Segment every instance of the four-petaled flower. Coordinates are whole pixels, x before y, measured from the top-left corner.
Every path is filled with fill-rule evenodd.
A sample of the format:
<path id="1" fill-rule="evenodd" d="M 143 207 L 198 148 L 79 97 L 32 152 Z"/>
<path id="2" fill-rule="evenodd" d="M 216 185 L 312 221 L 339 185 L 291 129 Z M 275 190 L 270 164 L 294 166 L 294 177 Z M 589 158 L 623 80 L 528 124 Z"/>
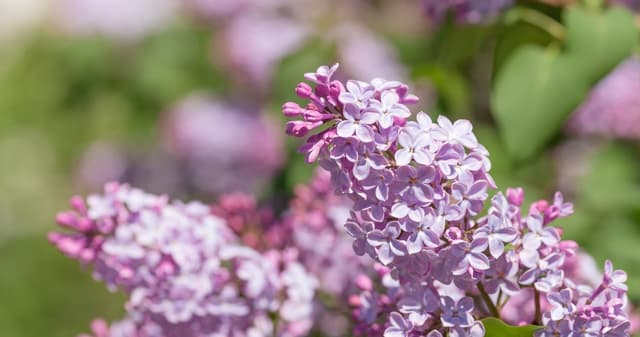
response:
<path id="1" fill-rule="evenodd" d="M 338 123 L 336 131 L 340 137 L 351 137 L 355 134 L 357 139 L 366 143 L 373 141 L 373 132 L 371 128 L 372 124 L 376 123 L 379 117 L 378 113 L 367 111 L 362 112 L 358 106 L 354 104 L 346 104 L 343 113 L 345 120 Z"/>
<path id="2" fill-rule="evenodd" d="M 441 300 L 441 305 L 442 313 L 441 320 L 444 327 L 450 327 L 459 328 L 470 327 L 474 324 L 474 320 L 471 313 L 474 308 L 473 301 L 470 297 L 464 297 L 456 303 L 451 297 L 445 296 Z"/>
<path id="3" fill-rule="evenodd" d="M 406 248 L 404 243 L 398 239 L 401 232 L 400 225 L 396 222 L 390 222 L 383 231 L 378 230 L 374 230 L 368 233 L 367 237 L 367 241 L 371 246 L 376 247 L 378 257 L 381 263 L 387 265 L 393 261 L 396 256 L 402 256 L 406 255 Z"/>
<path id="4" fill-rule="evenodd" d="M 410 116 L 411 114 L 408 108 L 404 105 L 399 103 L 399 96 L 394 92 L 384 92 L 381 96 L 380 101 L 374 100 L 371 102 L 370 109 L 380 114 L 378 122 L 381 128 L 390 128 L 394 123 L 394 118 L 404 119 Z"/>
<path id="5" fill-rule="evenodd" d="M 396 165 L 401 166 L 406 166 L 413 160 L 419 164 L 428 165 L 433 162 L 433 154 L 429 148 L 432 141 L 431 137 L 426 133 L 414 128 L 406 128 L 398 134 L 398 142 L 401 148 L 396 151 L 395 156 Z"/>

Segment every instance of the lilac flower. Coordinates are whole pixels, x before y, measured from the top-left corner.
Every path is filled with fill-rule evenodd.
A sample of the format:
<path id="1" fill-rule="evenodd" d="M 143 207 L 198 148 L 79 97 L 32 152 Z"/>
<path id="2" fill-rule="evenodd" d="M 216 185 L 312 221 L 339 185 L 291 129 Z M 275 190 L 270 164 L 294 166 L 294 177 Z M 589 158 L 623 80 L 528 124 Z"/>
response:
<path id="1" fill-rule="evenodd" d="M 601 336 L 602 325 L 602 321 L 598 318 L 591 318 L 577 317 L 574 322 L 572 329 L 575 336 L 590 337 L 597 337 Z"/>
<path id="2" fill-rule="evenodd" d="M 516 229 L 512 227 L 503 227 L 504 221 L 501 219 L 494 215 L 489 215 L 486 226 L 480 227 L 474 234 L 474 238 L 485 238 L 488 240 L 490 253 L 496 259 L 503 255 L 505 243 L 511 243 L 518 237 L 518 233 Z"/>
<path id="3" fill-rule="evenodd" d="M 535 259 L 524 256 L 521 251 L 520 256 L 520 262 L 526 267 L 530 268 L 520 276 L 519 281 L 521 284 L 530 285 L 537 281 L 544 272 L 551 270 L 558 270 L 559 267 L 563 265 L 565 256 L 559 253 L 554 253 L 540 259 L 538 255 L 535 255 Z"/>
<path id="4" fill-rule="evenodd" d="M 425 212 L 420 201 L 414 196 L 411 194 L 407 193 L 399 200 L 392 205 L 390 215 L 398 219 L 404 219 L 408 217 L 410 220 L 418 223 L 422 221 L 425 215 Z"/>
<path id="5" fill-rule="evenodd" d="M 433 128 L 433 137 L 435 139 L 456 144 L 460 144 L 470 149 L 475 149 L 478 145 L 476 137 L 472 132 L 472 126 L 470 122 L 466 120 L 459 120 L 453 123 L 447 118 L 443 116 L 439 116 L 437 120 L 439 128 Z"/>
<path id="6" fill-rule="evenodd" d="M 355 162 L 353 169 L 353 174 L 355 178 L 359 180 L 363 180 L 367 178 L 371 170 L 382 170 L 388 165 L 388 161 L 381 155 L 375 151 L 375 147 L 370 143 L 362 144 L 359 153 L 359 158 L 357 162 Z"/>
<path id="7" fill-rule="evenodd" d="M 488 195 L 486 191 L 488 186 L 487 182 L 483 180 L 479 180 L 470 185 L 466 181 L 453 183 L 451 196 L 454 200 L 459 201 L 459 205 L 462 209 L 464 213 L 468 213 L 475 216 L 482 208 L 483 202 L 487 197 Z"/>
<path id="8" fill-rule="evenodd" d="M 349 235 L 355 239 L 353 242 L 353 249 L 356 254 L 360 255 L 364 255 L 367 249 L 367 237 L 373 230 L 373 223 L 367 221 L 367 222 L 362 223 L 362 226 L 354 221 L 350 220 L 345 223 L 345 229 Z"/>
<path id="9" fill-rule="evenodd" d="M 351 162 L 356 162 L 359 156 L 358 149 L 359 144 L 357 140 L 352 138 L 340 138 L 335 140 L 333 148 L 331 150 L 331 157 L 335 159 L 339 159 L 345 157 Z"/>
<path id="10" fill-rule="evenodd" d="M 357 139 L 366 143 L 373 141 L 373 134 L 370 125 L 375 123 L 379 117 L 378 113 L 367 111 L 362 112 L 358 106 L 354 104 L 346 104 L 343 113 L 345 119 L 338 124 L 337 128 L 337 132 L 340 137 L 350 137 L 355 134 Z"/>
<path id="11" fill-rule="evenodd" d="M 318 84 L 329 84 L 330 80 L 337 70 L 338 68 L 338 63 L 330 67 L 325 65 L 324 65 L 317 68 L 316 72 L 305 73 L 304 76 L 305 78 Z"/>
<path id="12" fill-rule="evenodd" d="M 491 261 L 491 266 L 485 273 L 485 280 L 483 284 L 486 290 L 490 294 L 496 294 L 501 291 L 508 295 L 512 296 L 516 294 L 520 289 L 516 281 L 516 277 L 518 272 L 518 264 L 512 260 L 514 258 L 505 255 L 495 260 Z"/>
<path id="13" fill-rule="evenodd" d="M 575 311 L 575 307 L 572 301 L 572 297 L 571 290 L 567 289 L 564 289 L 558 293 L 554 293 L 547 296 L 548 299 L 552 306 L 550 313 L 550 318 L 556 321 L 561 319 Z"/>
<path id="14" fill-rule="evenodd" d="M 465 297 L 456 302 L 450 297 L 446 296 L 442 297 L 441 308 L 443 312 L 441 319 L 444 327 L 472 327 L 474 320 L 471 314 L 474 307 L 472 298 Z"/>
<path id="15" fill-rule="evenodd" d="M 434 312 L 439 309 L 439 297 L 437 291 L 431 288 L 427 288 L 425 289 L 418 289 L 411 291 L 400 299 L 398 302 L 398 308 L 400 312 L 408 316 L 408 320 L 415 326 L 422 326 Z"/>
<path id="16" fill-rule="evenodd" d="M 396 256 L 404 256 L 406 253 L 406 248 L 404 243 L 398 239 L 400 232 L 400 225 L 396 222 L 390 222 L 383 231 L 378 230 L 374 230 L 368 233 L 367 237 L 367 241 L 371 246 L 376 247 L 377 255 L 380 261 L 385 265 L 387 265 L 393 261 Z"/>
<path id="17" fill-rule="evenodd" d="M 626 272 L 619 270 L 614 270 L 612 262 L 609 260 L 605 261 L 604 276 L 603 285 L 607 288 L 620 292 L 626 292 L 628 289 L 626 284 L 627 276 Z"/>
<path id="18" fill-rule="evenodd" d="M 537 216 L 529 216 L 526 221 L 527 227 L 531 231 L 524 235 L 523 240 L 523 246 L 525 250 L 536 250 L 543 244 L 550 246 L 557 244 L 559 240 L 557 231 L 551 227 L 543 228 L 543 221 L 541 217 Z"/>
<path id="19" fill-rule="evenodd" d="M 444 218 L 440 216 L 433 216 L 428 213 L 423 219 L 411 232 L 410 236 L 407 239 L 407 247 L 409 254 L 414 254 L 419 252 L 424 247 L 434 248 L 440 246 L 440 238 L 444 231 Z"/>
<path id="20" fill-rule="evenodd" d="M 378 122 L 382 128 L 390 128 L 394 123 L 394 118 L 404 119 L 410 116 L 411 114 L 406 106 L 399 103 L 399 96 L 393 92 L 385 92 L 379 101 L 375 100 L 370 103 L 370 108 L 380 115 Z"/>
<path id="21" fill-rule="evenodd" d="M 421 167 L 415 168 L 411 166 L 402 166 L 397 171 L 396 179 L 391 186 L 394 192 L 401 194 L 408 194 L 418 200 L 426 203 L 433 200 L 434 192 L 431 183 L 435 180 L 436 176 L 435 170 L 431 167 Z"/>
<path id="22" fill-rule="evenodd" d="M 380 169 L 382 170 L 377 170 L 370 174 L 369 174 L 367 178 L 362 181 L 363 188 L 367 190 L 374 189 L 374 192 L 377 199 L 381 201 L 387 201 L 389 194 L 389 187 L 393 180 L 393 172 L 388 169 Z"/>
<path id="23" fill-rule="evenodd" d="M 346 86 L 346 91 L 341 93 L 338 98 L 341 103 L 345 104 L 353 104 L 360 108 L 364 108 L 368 103 L 370 99 L 374 96 L 375 92 L 371 86 L 367 83 L 358 81 L 347 81 Z"/>
<path id="24" fill-rule="evenodd" d="M 389 321 L 390 325 L 384 332 L 384 337 L 409 337 L 409 332 L 413 329 L 413 324 L 405 319 L 401 314 L 396 312 L 392 312 L 389 317 Z"/>
<path id="25" fill-rule="evenodd" d="M 398 140 L 399 145 L 402 146 L 395 154 L 395 161 L 398 166 L 406 166 L 413 160 L 420 164 L 429 165 L 433 160 L 433 155 L 428 148 L 432 141 L 428 134 L 410 129 L 406 129 L 399 133 Z"/>
<path id="26" fill-rule="evenodd" d="M 454 275 L 460 275 L 472 271 L 484 271 L 490 269 L 490 261 L 484 253 L 488 244 L 487 239 L 480 239 L 475 239 L 470 243 L 462 241 L 452 245 L 453 254 L 461 257 L 461 259 L 452 271 Z"/>

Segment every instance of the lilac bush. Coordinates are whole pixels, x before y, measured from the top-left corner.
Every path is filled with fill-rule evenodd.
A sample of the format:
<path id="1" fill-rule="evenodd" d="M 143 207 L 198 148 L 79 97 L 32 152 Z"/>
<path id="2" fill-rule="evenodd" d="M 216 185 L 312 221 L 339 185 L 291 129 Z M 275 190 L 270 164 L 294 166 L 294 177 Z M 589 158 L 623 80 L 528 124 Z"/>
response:
<path id="1" fill-rule="evenodd" d="M 301 149 L 308 162 L 317 162 L 331 173 L 331 179 L 336 191 L 349 197 L 353 203 L 352 212 L 344 227 L 352 238 L 355 254 L 368 256 L 384 266 L 378 273 L 386 290 L 382 293 L 369 287 L 361 297 L 354 301 L 357 316 L 362 322 L 356 332 L 369 336 L 484 336 L 483 317 L 500 317 L 513 298 L 525 304 L 511 309 L 514 323 L 544 325 L 535 336 L 628 336 L 630 325 L 627 313 L 626 273 L 614 269 L 608 260 L 602 281 L 593 288 L 562 269 L 576 253 L 577 243 L 561 240 L 562 229 L 551 225 L 554 220 L 571 214 L 574 208 L 557 192 L 552 202 L 540 201 L 533 203 L 525 214 L 521 210 L 525 194 L 522 189 L 508 189 L 489 198 L 489 192 L 497 187 L 489 173 L 491 166 L 486 149 L 476 139 L 469 120 L 451 121 L 442 115 L 434 122 L 425 112 L 419 112 L 414 120 L 409 120 L 409 106 L 419 101 L 404 83 L 376 78 L 368 82 L 350 80 L 345 83 L 332 79 L 338 65 L 321 67 L 304 77 L 313 85 L 302 82 L 296 88 L 296 95 L 307 102 L 304 106 L 290 101 L 283 106 L 283 115 L 297 119 L 287 124 L 287 134 L 307 139 Z"/>

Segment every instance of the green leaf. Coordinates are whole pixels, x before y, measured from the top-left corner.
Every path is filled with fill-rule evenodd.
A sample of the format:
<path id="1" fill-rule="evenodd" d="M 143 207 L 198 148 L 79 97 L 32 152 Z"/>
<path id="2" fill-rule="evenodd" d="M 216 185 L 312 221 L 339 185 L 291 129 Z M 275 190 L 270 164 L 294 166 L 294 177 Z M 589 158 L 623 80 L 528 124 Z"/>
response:
<path id="1" fill-rule="evenodd" d="M 414 78 L 427 78 L 435 88 L 438 94 L 438 107 L 447 112 L 449 116 L 453 116 L 456 118 L 468 118 L 471 111 L 471 98 L 469 84 L 463 75 L 454 68 L 442 66 L 436 63 L 433 63 L 422 66 L 414 71 Z"/>
<path id="2" fill-rule="evenodd" d="M 514 159 L 521 160 L 527 159 L 542 149 L 546 143 L 556 134 L 569 114 L 581 101 L 587 89 L 587 85 L 579 73 L 575 72 L 570 63 L 569 59 L 556 52 L 543 49 L 537 46 L 526 46 L 516 51 L 502 69 L 496 81 L 492 95 L 492 108 L 507 149 Z"/>
<path id="3" fill-rule="evenodd" d="M 492 108 L 494 116 L 500 127 L 503 140 L 509 153 L 514 159 L 522 161 L 538 153 L 558 132 L 570 114 L 588 93 L 588 89 L 620 62 L 631 55 L 638 37 L 638 32 L 635 26 L 633 16 L 623 9 L 613 8 L 606 11 L 587 10 L 579 7 L 573 7 L 566 10 L 565 20 L 567 27 L 565 47 L 562 51 L 545 50 L 534 45 L 522 46 L 510 55 L 496 76 L 492 96 Z"/>
<path id="4" fill-rule="evenodd" d="M 638 31 L 635 25 L 634 16 L 628 11 L 621 8 L 612 8 L 604 12 L 598 11 L 591 11 L 577 6 L 566 11 L 565 22 L 567 27 L 566 44 L 566 54 L 571 57 L 576 71 L 581 73 L 589 83 L 594 83 L 605 75 L 619 63 L 632 54 L 638 38 Z"/>
<path id="5" fill-rule="evenodd" d="M 631 211 L 638 208 L 638 200 L 640 196 L 640 163 L 638 159 L 636 150 L 629 146 L 617 143 L 613 143 L 601 149 L 593 155 L 588 164 L 588 172 L 579 183 L 579 195 L 581 203 L 588 205 L 591 210 L 606 214 L 615 209 L 617 214 L 626 211 Z"/>
<path id="6" fill-rule="evenodd" d="M 511 326 L 506 324 L 500 320 L 495 318 L 487 318 L 482 320 L 486 331 L 485 337 L 532 337 L 535 331 L 541 328 L 540 326 L 529 325 L 525 326 Z"/>

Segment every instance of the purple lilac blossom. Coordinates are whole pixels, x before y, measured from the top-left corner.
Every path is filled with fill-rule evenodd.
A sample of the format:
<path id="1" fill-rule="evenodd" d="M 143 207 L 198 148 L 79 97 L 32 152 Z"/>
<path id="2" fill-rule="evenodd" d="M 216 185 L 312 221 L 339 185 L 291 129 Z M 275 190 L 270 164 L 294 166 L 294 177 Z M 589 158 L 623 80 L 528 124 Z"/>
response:
<path id="1" fill-rule="evenodd" d="M 522 214 L 523 189 L 512 189 L 497 193 L 489 200 L 489 190 L 496 187 L 489 173 L 491 166 L 487 151 L 476 139 L 470 122 L 465 120 L 452 121 L 440 115 L 435 122 L 424 112 L 419 112 L 415 121 L 396 115 L 389 126 L 379 109 L 388 95 L 396 95 L 394 110 L 405 111 L 418 100 L 405 84 L 377 79 L 367 82 L 349 80 L 345 83 L 332 79 L 339 65 L 321 67 L 304 77 L 313 84 L 299 83 L 295 94 L 309 102 L 303 106 L 290 102 L 282 106 L 286 117 L 298 118 L 287 123 L 287 134 L 307 139 L 300 149 L 309 163 L 317 161 L 330 172 L 336 192 L 351 198 L 354 206 L 344 228 L 354 238 L 354 251 L 359 255 L 368 255 L 386 268 L 383 293 L 364 286 L 362 296 L 352 299 L 355 317 L 363 321 L 354 331 L 357 335 L 399 337 L 423 335 L 438 336 L 484 336 L 484 328 L 480 319 L 501 314 L 501 308 L 521 293 L 536 303 L 548 303 L 536 307 L 532 318 L 523 307 L 515 321 L 546 326 L 535 333 L 537 337 L 556 336 L 569 337 L 587 331 L 607 336 L 629 335 L 629 322 L 624 271 L 615 270 L 607 261 L 604 276 L 595 288 L 572 279 L 563 270 L 566 261 L 576 254 L 576 242 L 560 240 L 562 229 L 550 225 L 555 219 L 573 214 L 573 207 L 557 192 L 552 202 L 536 201 Z M 370 175 L 379 178 L 387 187 L 371 189 Z M 367 170 L 356 169 L 363 162 L 376 162 Z M 483 208 L 488 208 L 486 215 L 481 215 Z M 379 193 L 387 188 L 391 193 Z"/>
<path id="2" fill-rule="evenodd" d="M 426 13 L 431 20 L 437 23 L 443 22 L 450 11 L 458 23 L 467 24 L 475 24 L 482 23 L 495 16 L 507 8 L 513 5 L 513 0 L 422 0 L 423 6 Z"/>
<path id="3" fill-rule="evenodd" d="M 208 96 L 195 94 L 186 98 L 174 106 L 165 116 L 163 122 L 163 140 L 166 147 L 177 159 L 186 172 L 185 178 L 194 189 L 210 195 L 233 191 L 250 192 L 273 175 L 282 165 L 284 154 L 283 141 L 272 122 L 260 114 L 260 110 L 251 106 L 224 101 Z"/>
<path id="4" fill-rule="evenodd" d="M 319 280 L 317 292 L 322 294 L 317 307 L 316 320 L 316 328 L 329 336 L 344 336 L 349 334 L 349 316 L 345 317 L 343 312 L 349 305 L 346 298 L 359 292 L 358 284 L 372 272 L 373 261 L 353 254 L 351 237 L 342 229 L 350 213 L 351 203 L 349 199 L 334 194 L 330 179 L 330 175 L 327 171 L 318 169 L 309 183 L 297 186 L 283 220 L 291 234 L 292 245 L 296 247 L 301 263 Z M 322 298 L 331 298 L 328 302 Z"/>
<path id="5" fill-rule="evenodd" d="M 219 25 L 222 33 L 213 40 L 213 51 L 217 60 L 237 81 L 261 94 L 268 90 L 275 70 L 281 60 L 299 50 L 305 45 L 321 43 L 326 49 L 335 46 L 337 59 L 343 62 L 345 73 L 357 77 L 371 78 L 375 75 L 406 79 L 407 71 L 399 61 L 394 49 L 388 42 L 367 28 L 347 21 L 350 14 L 364 10 L 370 5 L 360 0 L 324 0 L 320 1 L 304 0 L 241 0 L 231 3 L 223 0 L 219 6 L 216 1 L 206 0 L 189 0 L 188 5 L 210 19 L 211 23 Z M 370 69 L 377 69 L 374 73 Z"/>
<path id="6" fill-rule="evenodd" d="M 222 196 L 211 208 L 211 212 L 224 220 L 244 244 L 259 250 L 275 249 L 280 250 L 295 247 L 297 259 L 318 281 L 318 292 L 323 294 L 316 306 L 315 317 L 315 328 L 333 336 L 348 333 L 348 325 L 345 321 L 341 328 L 321 322 L 346 320 L 339 308 L 348 306 L 348 302 L 339 300 L 359 292 L 354 281 L 365 276 L 371 268 L 372 260 L 353 255 L 351 238 L 342 230 L 342 226 L 348 217 L 351 204 L 348 199 L 334 194 L 330 181 L 330 174 L 323 170 L 318 170 L 310 182 L 296 187 L 288 208 L 280 219 L 275 218 L 270 207 L 259 206 L 254 198 L 246 194 L 236 193 Z M 338 303 L 324 303 L 322 298 L 330 298 Z"/>
<path id="7" fill-rule="evenodd" d="M 73 35 L 86 35 L 97 34 L 117 40 L 128 41 L 138 40 L 161 28 L 174 18 L 179 3 L 174 0 L 61 0 L 56 8 L 56 19 L 63 30 Z"/>
<path id="8" fill-rule="evenodd" d="M 613 5 L 623 6 L 631 10 L 636 12 L 640 11 L 640 1 L 638 0 L 609 0 L 609 3 Z"/>
<path id="9" fill-rule="evenodd" d="M 569 131 L 581 135 L 593 135 L 617 138 L 640 139 L 640 95 L 636 94 L 640 91 L 640 59 L 634 56 L 619 65 L 595 86 L 587 98 L 576 110 L 569 119 L 568 125 Z"/>
<path id="10" fill-rule="evenodd" d="M 356 78 L 371 79 L 378 77 L 404 79 L 408 78 L 407 70 L 399 61 L 398 57 L 394 48 L 384 39 L 368 29 L 354 24 L 343 24 L 334 31 L 338 49 L 338 58 L 349 76 Z"/>
<path id="11" fill-rule="evenodd" d="M 236 70 L 235 74 L 242 76 L 239 80 L 246 82 L 262 90 L 267 87 L 275 69 L 281 59 L 299 49 L 309 34 L 309 28 L 293 19 L 267 16 L 262 14 L 245 14 L 236 18 L 225 27 L 219 41 L 215 46 L 220 47 L 230 68 Z"/>
<path id="12" fill-rule="evenodd" d="M 295 252 L 270 250 L 262 253 L 240 243 L 222 219 L 211 215 L 208 206 L 197 202 L 183 203 L 178 201 L 170 202 L 167 197 L 152 195 L 126 185 L 111 183 L 105 186 L 104 194 L 89 196 L 86 201 L 79 197 L 71 198 L 72 211 L 58 214 L 57 222 L 70 232 L 53 232 L 48 239 L 64 254 L 85 264 L 92 265 L 94 278 L 103 282 L 112 290 L 121 289 L 129 296 L 126 305 L 128 316 L 126 320 L 135 326 L 135 334 L 124 333 L 125 336 L 137 336 L 178 337 L 223 335 L 230 336 L 304 336 L 312 324 L 313 301 L 317 282 L 295 258 Z M 120 329 L 109 329 L 108 337 L 121 336 Z"/>

